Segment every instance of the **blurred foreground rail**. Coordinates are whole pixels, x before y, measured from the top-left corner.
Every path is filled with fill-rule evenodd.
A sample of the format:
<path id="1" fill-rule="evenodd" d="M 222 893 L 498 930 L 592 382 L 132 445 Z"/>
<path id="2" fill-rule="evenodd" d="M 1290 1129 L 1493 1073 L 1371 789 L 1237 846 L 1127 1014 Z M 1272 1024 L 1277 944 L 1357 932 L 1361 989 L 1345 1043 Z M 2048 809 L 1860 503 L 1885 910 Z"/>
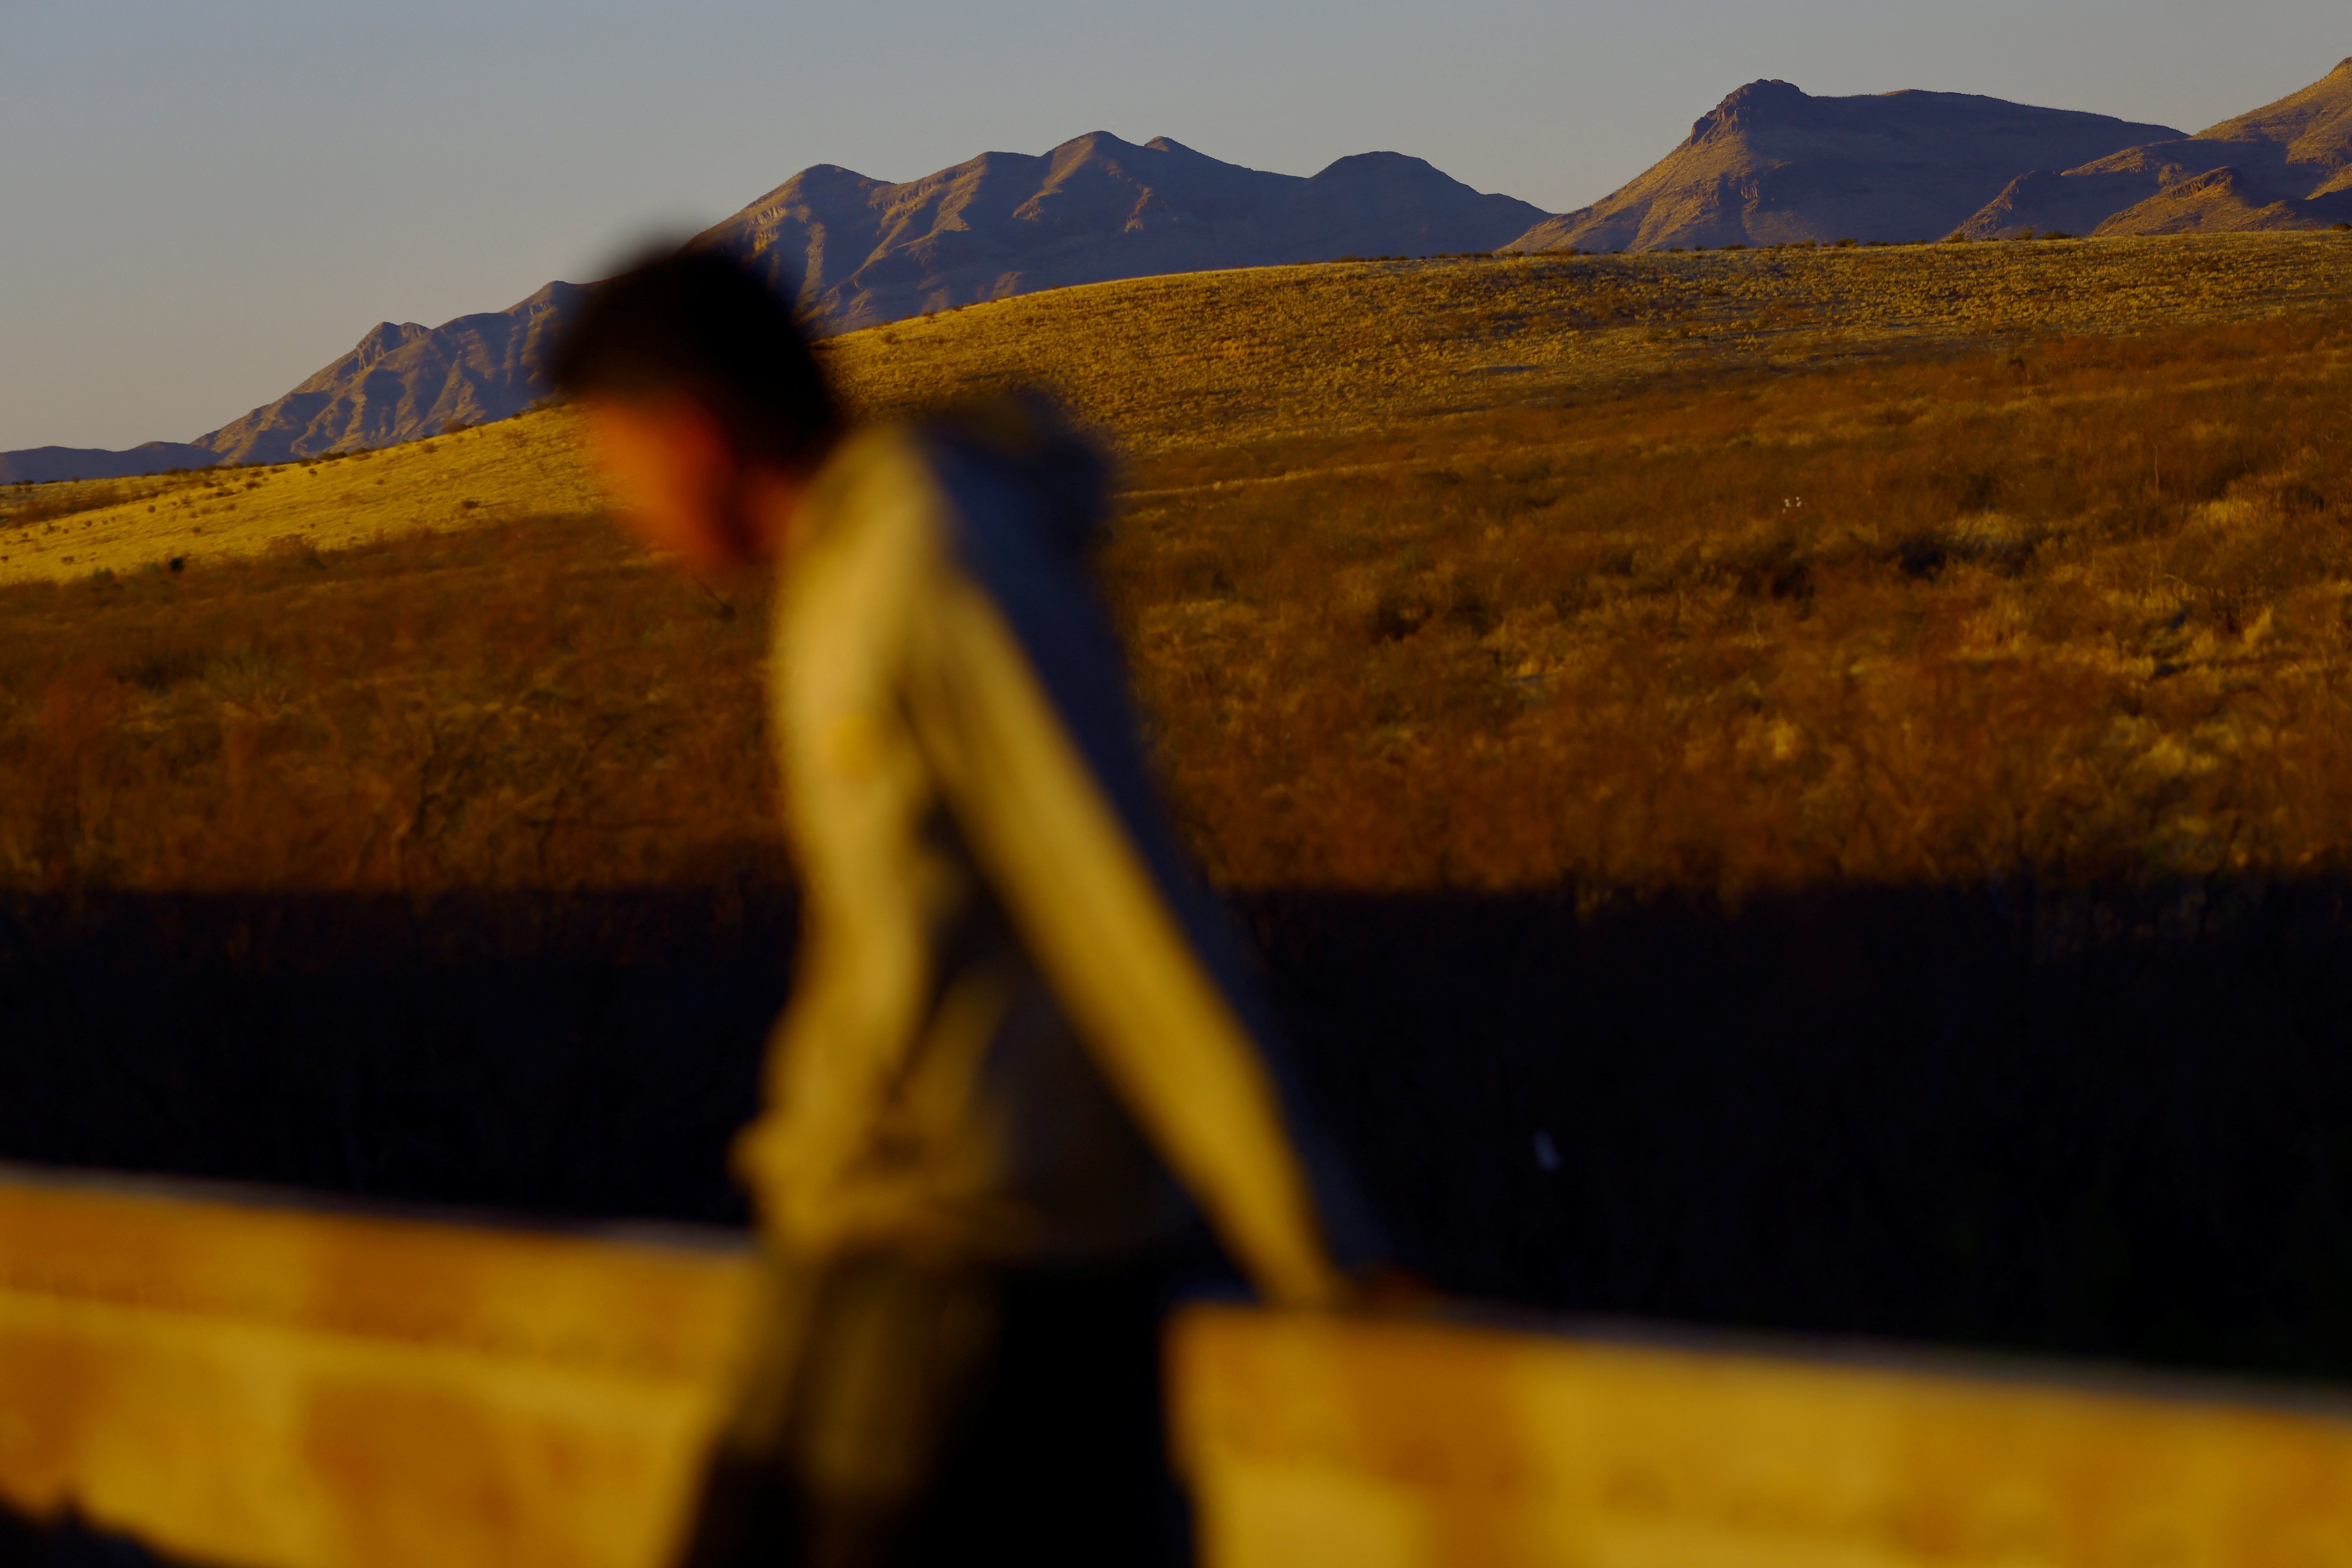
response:
<path id="1" fill-rule="evenodd" d="M 750 1276 L 740 1250 L 477 1227 L 225 1200 L 221 1191 L 51 1184 L 18 1170 L 0 1178 L 0 1499 L 36 1516 L 66 1509 L 177 1556 L 233 1568 L 495 1564 L 625 1568 L 659 1560 L 723 1387 Z"/>
<path id="2" fill-rule="evenodd" d="M 1170 1338 L 1177 1454 L 1201 1500 L 1203 1559 L 1223 1568 L 1469 1564 L 2033 1563 L 2303 1564 L 2352 1562 L 2352 1415 L 2185 1381 L 2104 1386 L 2015 1363 L 1895 1361 L 1800 1347 L 1537 1333 L 1469 1321 L 1311 1319 L 1204 1306 L 1180 1317 Z M 189 1558 L 262 1568 L 653 1564 L 671 1526 L 739 1331 L 747 1276 L 740 1252 L 685 1240 L 517 1232 L 448 1222 L 270 1206 L 253 1199 L 51 1180 L 20 1169 L 0 1176 L 0 1500 L 41 1516 L 67 1509 Z"/>

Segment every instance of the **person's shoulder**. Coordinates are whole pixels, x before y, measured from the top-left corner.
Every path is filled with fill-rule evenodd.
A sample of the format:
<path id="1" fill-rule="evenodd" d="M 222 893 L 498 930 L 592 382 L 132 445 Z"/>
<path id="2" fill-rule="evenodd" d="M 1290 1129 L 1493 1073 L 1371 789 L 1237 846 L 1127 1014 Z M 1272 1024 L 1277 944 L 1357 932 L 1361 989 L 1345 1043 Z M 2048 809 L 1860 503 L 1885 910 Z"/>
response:
<path id="1" fill-rule="evenodd" d="M 811 479 L 801 503 L 801 524 L 787 565 L 794 574 L 804 574 L 824 561 L 835 562 L 879 548 L 902 552 L 914 536 L 937 534 L 945 500 L 919 427 L 909 421 L 860 424 L 845 432 Z"/>
<path id="2" fill-rule="evenodd" d="M 966 565 L 1010 555 L 1076 559 L 1088 552 L 1107 510 L 1109 468 L 1099 447 L 1041 398 L 1009 395 L 938 408 L 914 416 L 862 424 L 846 432 L 825 461 L 809 489 L 803 555 L 851 556 L 938 552 Z"/>
<path id="3" fill-rule="evenodd" d="M 856 425 L 846 431 L 821 466 L 810 485 L 809 500 L 819 511 L 835 511 L 873 498 L 874 492 L 923 479 L 929 467 L 919 426 L 912 421 L 894 420 Z"/>
<path id="4" fill-rule="evenodd" d="M 1059 548 L 1079 552 L 1089 542 L 1104 514 L 1111 470 L 1101 447 L 1049 401 L 1036 395 L 1012 395 L 937 410 L 915 424 L 909 432 L 924 451 L 933 475 L 965 522 L 988 530 L 1005 526 L 1051 541 Z"/>

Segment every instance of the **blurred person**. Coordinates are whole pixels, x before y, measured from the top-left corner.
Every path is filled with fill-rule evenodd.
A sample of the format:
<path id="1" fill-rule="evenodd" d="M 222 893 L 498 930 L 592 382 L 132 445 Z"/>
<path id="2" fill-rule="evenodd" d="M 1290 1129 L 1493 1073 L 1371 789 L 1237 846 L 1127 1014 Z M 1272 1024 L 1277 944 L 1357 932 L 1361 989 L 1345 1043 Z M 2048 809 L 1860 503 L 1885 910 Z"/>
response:
<path id="1" fill-rule="evenodd" d="M 1191 878 L 1155 802 L 1125 689 L 1123 656 L 1093 593 L 1085 552 L 1106 509 L 1104 462 L 1040 403 L 1008 400 L 905 423 L 849 423 L 783 302 L 732 258 L 699 250 L 652 260 L 599 287 L 560 356 L 558 384 L 583 403 L 589 448 L 634 531 L 693 571 L 776 569 L 772 721 L 805 905 L 794 989 L 770 1046 L 763 1112 L 733 1151 L 758 1211 L 767 1267 L 755 1347 L 705 1476 L 682 1558 L 690 1564 L 929 1563 L 998 1547 L 1031 1564 L 1181 1560 L 1185 1516 L 1165 1469 L 1158 1338 L 1174 1268 L 1202 1221 L 1265 1300 L 1301 1309 L 1346 1304 L 1374 1246 L 1341 1163 L 1310 1123 L 1223 913 Z"/>

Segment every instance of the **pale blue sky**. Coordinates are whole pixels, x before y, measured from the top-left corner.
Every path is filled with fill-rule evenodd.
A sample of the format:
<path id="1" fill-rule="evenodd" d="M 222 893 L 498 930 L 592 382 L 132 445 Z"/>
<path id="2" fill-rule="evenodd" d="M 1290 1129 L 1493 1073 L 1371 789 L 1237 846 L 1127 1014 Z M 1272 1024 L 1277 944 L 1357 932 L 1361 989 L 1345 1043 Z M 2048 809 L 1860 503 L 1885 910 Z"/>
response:
<path id="1" fill-rule="evenodd" d="M 1457 0 L 1413 5 L 1389 0 L 1044 0 L 667 1 L 583 0 L 0 0 L 0 448 L 191 438 L 285 391 L 384 318 L 427 322 L 509 304 L 552 277 L 584 279 L 639 235 L 708 224 L 816 161 L 904 180 L 991 148 L 1032 153 L 1095 128 L 1137 141 L 1164 133 L 1227 161 L 1304 174 L 1345 153 L 1386 148 L 1423 156 L 1470 184 L 1562 210 L 1601 196 L 1668 151 L 1727 90 L 1756 77 L 1782 77 L 1816 94 L 1923 88 L 1979 92 L 2199 129 L 2315 80 L 2352 51 L 2342 0 L 2221 6 L 2209 0 Z"/>

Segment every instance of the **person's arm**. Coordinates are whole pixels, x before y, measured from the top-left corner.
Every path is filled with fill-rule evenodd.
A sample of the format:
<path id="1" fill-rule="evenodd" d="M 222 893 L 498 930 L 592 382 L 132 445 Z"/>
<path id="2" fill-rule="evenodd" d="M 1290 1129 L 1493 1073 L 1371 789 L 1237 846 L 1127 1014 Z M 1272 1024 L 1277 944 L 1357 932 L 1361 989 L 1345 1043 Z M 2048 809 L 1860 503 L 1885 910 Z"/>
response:
<path id="1" fill-rule="evenodd" d="M 917 1030 L 934 968 L 927 900 L 936 875 L 921 848 L 919 821 L 931 805 L 930 783 L 905 722 L 897 688 L 908 583 L 918 576 L 926 525 L 911 506 L 811 551 L 796 568 L 773 658 L 773 726 L 803 879 L 802 947 L 787 1006 L 772 1034 L 766 1068 L 766 1111 L 738 1143 L 738 1167 L 758 1197 L 763 1226 L 796 1251 L 827 1251 L 877 1217 L 857 1211 L 855 1197 L 871 1187 L 844 1181 L 864 1156 Z"/>
<path id="2" fill-rule="evenodd" d="M 935 592 L 925 597 L 926 654 L 908 687 L 911 719 L 953 815 L 1080 1034 L 1237 1260 L 1268 1299 L 1287 1305 L 1333 1306 L 1347 1297 L 1349 1285 L 1329 1257 L 1300 1156 L 1286 1130 L 1276 1087 L 1243 1022 L 1194 948 L 1151 868 L 1072 739 L 1014 634 L 985 591 L 943 562 Z"/>

